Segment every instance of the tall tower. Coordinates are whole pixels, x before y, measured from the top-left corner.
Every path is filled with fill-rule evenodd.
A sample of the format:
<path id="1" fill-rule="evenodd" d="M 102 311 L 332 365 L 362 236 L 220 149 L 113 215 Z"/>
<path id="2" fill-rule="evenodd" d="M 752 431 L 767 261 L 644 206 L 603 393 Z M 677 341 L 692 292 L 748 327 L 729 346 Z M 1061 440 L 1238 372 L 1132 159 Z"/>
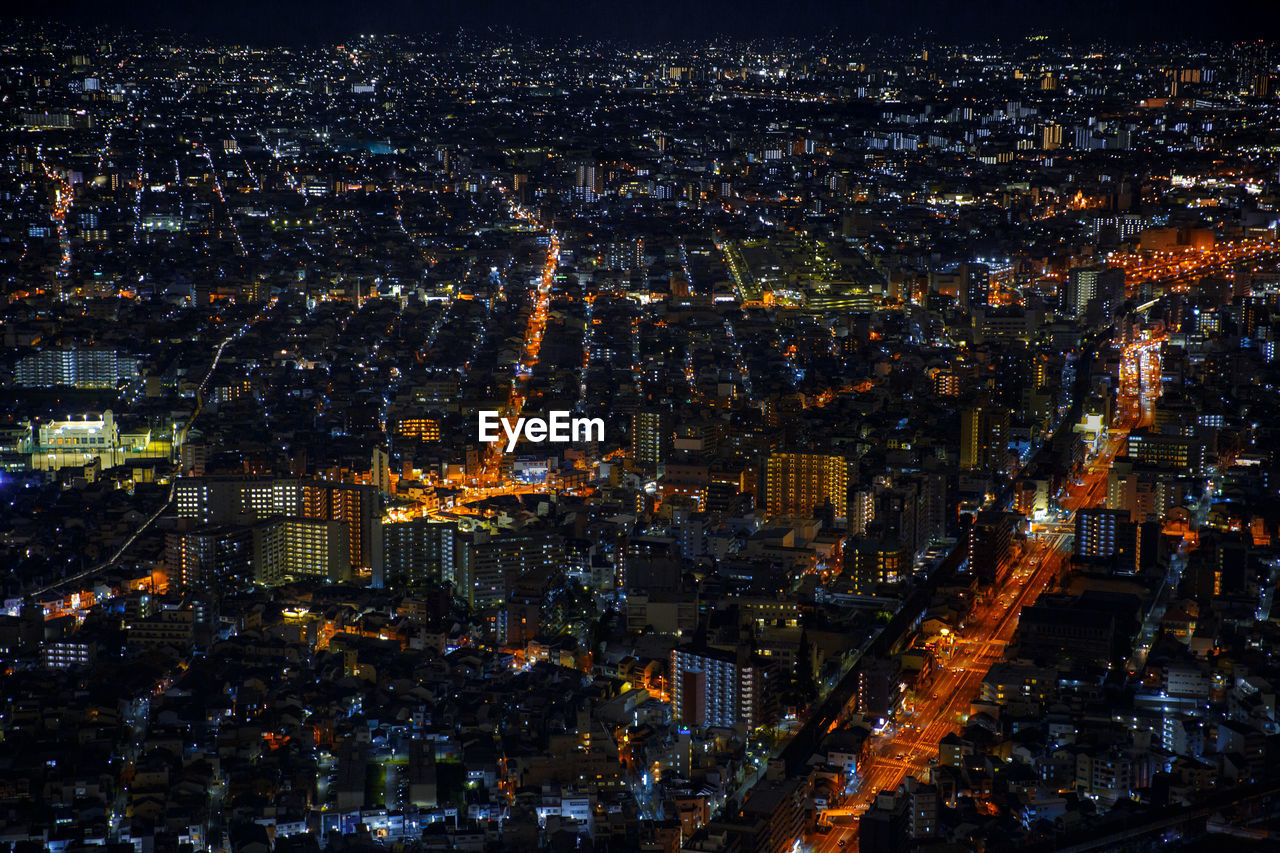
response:
<path id="1" fill-rule="evenodd" d="M 632 461 L 637 469 L 650 474 L 661 474 L 672 442 L 670 418 L 666 412 L 649 410 L 633 413 L 631 427 L 631 441 Z"/>
<path id="2" fill-rule="evenodd" d="M 1008 443 L 1010 415 L 1007 409 L 990 406 L 979 405 L 965 408 L 961 413 L 960 466 L 963 470 L 981 469 L 995 471 L 1000 469 Z"/>

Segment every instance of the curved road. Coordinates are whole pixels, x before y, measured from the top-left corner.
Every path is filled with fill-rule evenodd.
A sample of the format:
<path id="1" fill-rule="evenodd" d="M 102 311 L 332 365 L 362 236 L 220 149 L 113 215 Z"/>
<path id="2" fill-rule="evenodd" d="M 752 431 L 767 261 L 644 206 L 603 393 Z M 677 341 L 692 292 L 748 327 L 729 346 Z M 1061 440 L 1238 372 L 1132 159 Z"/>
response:
<path id="1" fill-rule="evenodd" d="M 119 561 L 133 544 L 163 513 L 173 502 L 176 492 L 176 478 L 171 482 L 169 493 L 164 503 L 138 527 L 110 557 L 90 568 L 47 585 L 30 590 L 26 596 L 37 596 L 81 580 L 106 570 Z M 235 332 L 221 341 L 217 347 L 208 370 L 197 388 L 195 409 L 179 432 L 180 438 L 178 446 L 182 444 L 196 419 L 202 411 L 204 395 L 210 381 L 217 368 L 227 345 L 244 334 L 252 326 L 264 317 L 267 309 L 274 305 L 274 299 L 264 310 L 248 321 Z"/>

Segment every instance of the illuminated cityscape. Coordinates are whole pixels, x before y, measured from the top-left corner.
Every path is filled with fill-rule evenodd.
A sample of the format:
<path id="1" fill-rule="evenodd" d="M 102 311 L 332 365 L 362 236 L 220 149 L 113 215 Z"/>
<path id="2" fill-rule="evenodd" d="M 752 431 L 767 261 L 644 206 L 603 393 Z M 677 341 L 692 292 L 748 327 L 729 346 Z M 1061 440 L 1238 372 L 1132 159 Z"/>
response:
<path id="1" fill-rule="evenodd" d="M 373 4 L 364 30 L 324 2 L 290 34 L 273 11 L 178 19 L 144 4 L 109 24 L 107 7 L 3 19 L 0 75 L 0 853 L 399 853 L 520 850 L 691 853 L 1272 849 L 1280 827 L 1280 440 L 1280 52 L 1263 23 L 1240 18 L 1235 36 L 1116 13 L 1128 41 L 1015 16 L 982 38 L 932 0 L 937 19 L 894 29 L 894 13 L 777 12 L 778 18 L 690 9 L 688 33 L 672 35 L 670 18 L 577 21 L 571 9 L 441 10 L 439 21 Z"/>

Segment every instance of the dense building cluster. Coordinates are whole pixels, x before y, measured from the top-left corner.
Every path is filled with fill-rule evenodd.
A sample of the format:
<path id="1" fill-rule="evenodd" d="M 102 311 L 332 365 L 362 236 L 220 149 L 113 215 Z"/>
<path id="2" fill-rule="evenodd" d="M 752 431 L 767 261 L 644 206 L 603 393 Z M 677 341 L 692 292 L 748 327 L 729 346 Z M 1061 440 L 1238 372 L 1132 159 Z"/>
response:
<path id="1" fill-rule="evenodd" d="M 1271 45 L 1065 46 L 1039 36 L 996 45 L 898 41 L 652 45 L 379 36 L 290 49 L 215 44 L 186 36 L 8 22 L 0 42 L 0 852 L 117 853 L 523 849 L 685 851 L 1108 849 L 1274 831 L 1280 790 L 1276 589 L 1280 584 L 1280 358 L 1280 66 Z M 519 440 L 481 441 L 485 413 L 528 425 Z M 564 443 L 535 427 L 568 412 L 576 424 Z"/>

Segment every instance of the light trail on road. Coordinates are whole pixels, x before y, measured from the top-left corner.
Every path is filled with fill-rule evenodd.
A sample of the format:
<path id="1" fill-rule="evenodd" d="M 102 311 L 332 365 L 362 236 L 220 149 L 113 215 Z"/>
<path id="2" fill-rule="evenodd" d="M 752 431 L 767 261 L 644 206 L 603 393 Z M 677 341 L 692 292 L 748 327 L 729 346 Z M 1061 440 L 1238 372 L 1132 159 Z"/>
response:
<path id="1" fill-rule="evenodd" d="M 1159 394 L 1159 349 L 1164 334 L 1155 332 L 1123 348 L 1123 358 L 1131 359 L 1129 380 L 1135 405 L 1118 412 L 1115 427 L 1102 436 L 1097 454 L 1085 467 L 1085 474 L 1068 486 L 1058 505 L 1067 512 L 1064 519 L 1032 522 L 1031 546 L 1000 573 L 986 601 L 977 605 L 966 623 L 955 633 L 954 653 L 927 689 L 931 695 L 918 701 L 897 727 L 873 742 L 870 758 L 862 766 L 857 788 L 838 808 L 825 811 L 819 820 L 832 826 L 831 832 L 809 838 L 814 851 L 857 851 L 856 819 L 870 807 L 880 792 L 896 790 L 908 776 L 921 777 L 936 758 L 941 740 L 951 733 L 961 731 L 983 681 L 993 665 L 1001 660 L 1014 635 L 1022 609 L 1036 601 L 1067 570 L 1076 511 L 1101 505 L 1105 501 L 1107 477 L 1112 462 L 1126 445 L 1128 429 L 1148 421 L 1154 400 Z"/>

